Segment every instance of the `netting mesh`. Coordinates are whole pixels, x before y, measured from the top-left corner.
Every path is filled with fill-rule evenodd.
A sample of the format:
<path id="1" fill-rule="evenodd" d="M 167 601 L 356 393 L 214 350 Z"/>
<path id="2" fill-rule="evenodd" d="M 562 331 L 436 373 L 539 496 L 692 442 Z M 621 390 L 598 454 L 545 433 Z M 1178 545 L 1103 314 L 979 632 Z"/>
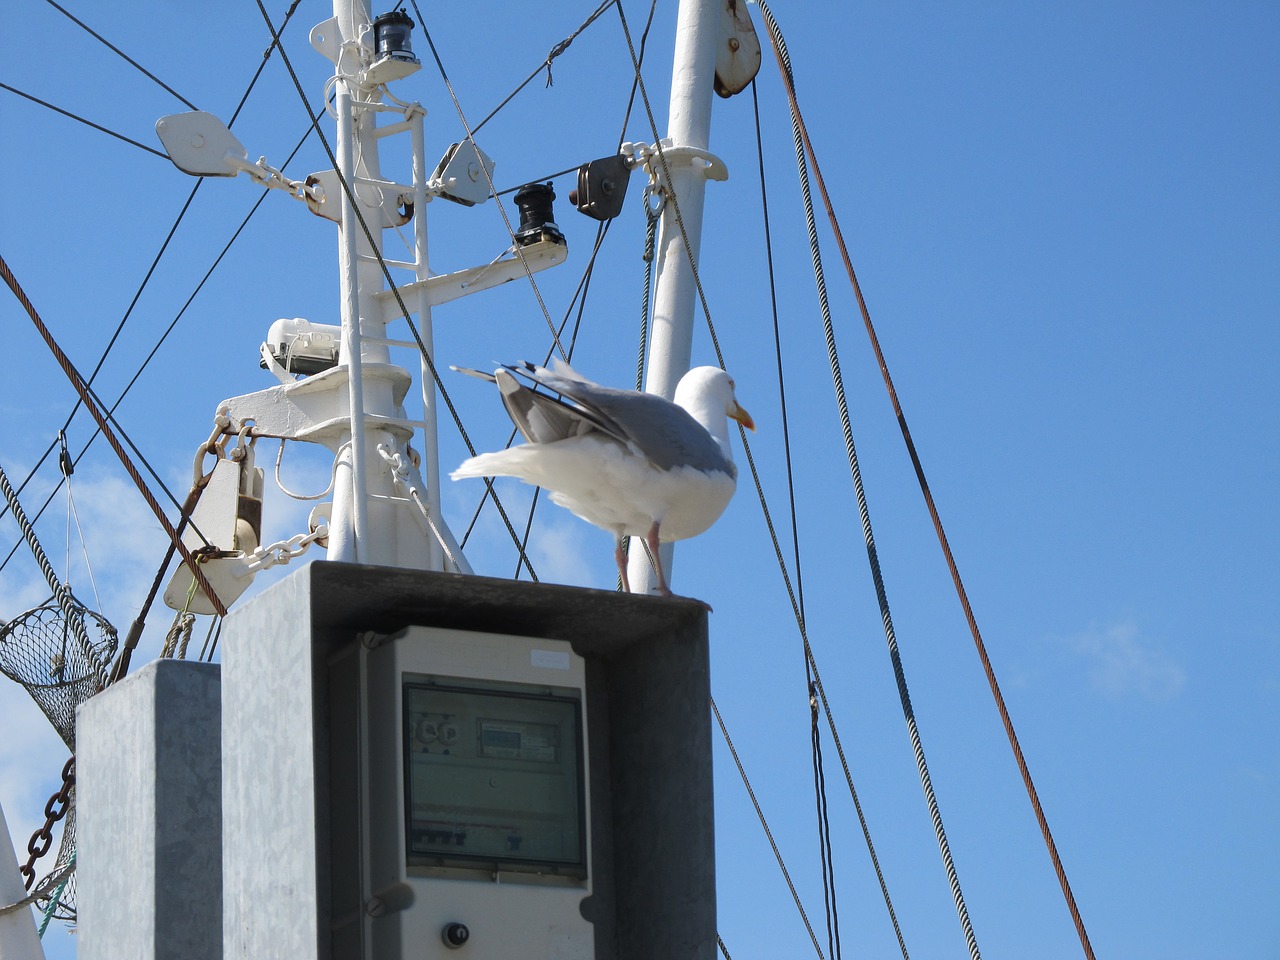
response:
<path id="1" fill-rule="evenodd" d="M 37 903 L 49 919 L 63 921 L 74 924 L 76 920 L 76 875 L 74 867 L 76 844 L 76 812 L 73 788 L 63 825 L 63 830 L 56 862 L 39 886 L 48 891 L 48 898 Z"/>
<path id="2" fill-rule="evenodd" d="M 0 628 L 0 671 L 24 687 L 43 711 L 67 746 L 74 752 L 75 708 L 95 693 L 106 683 L 106 668 L 115 652 L 117 644 L 117 631 L 107 620 L 78 603 L 71 607 L 71 614 L 79 623 L 69 618 L 58 603 L 51 599 L 41 606 L 25 612 Z"/>
<path id="3" fill-rule="evenodd" d="M 104 618 L 75 601 L 64 606 L 52 598 L 44 604 L 22 614 L 0 628 L 0 671 L 27 690 L 70 750 L 75 751 L 75 709 L 105 685 L 107 668 L 117 648 L 117 630 Z M 75 922 L 75 881 L 74 864 L 76 835 L 74 789 L 66 811 L 57 861 L 36 888 L 44 893 L 36 903 L 48 919 Z"/>

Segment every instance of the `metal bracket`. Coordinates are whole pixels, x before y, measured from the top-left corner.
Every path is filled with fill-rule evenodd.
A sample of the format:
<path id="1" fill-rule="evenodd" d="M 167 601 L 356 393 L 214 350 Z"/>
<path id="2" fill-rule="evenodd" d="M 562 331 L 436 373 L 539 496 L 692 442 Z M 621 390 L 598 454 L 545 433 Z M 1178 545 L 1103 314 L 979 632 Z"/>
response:
<path id="1" fill-rule="evenodd" d="M 530 272 L 538 272 L 560 264 L 567 259 L 567 244 L 545 239 L 519 248 L 519 252 L 486 265 L 470 268 L 401 285 L 397 288 L 404 302 L 413 310 L 417 304 L 416 296 L 426 290 L 429 305 L 434 306 L 500 285 L 525 276 L 525 264 Z M 374 295 L 383 308 L 385 323 L 402 317 L 393 291 L 383 290 Z"/>

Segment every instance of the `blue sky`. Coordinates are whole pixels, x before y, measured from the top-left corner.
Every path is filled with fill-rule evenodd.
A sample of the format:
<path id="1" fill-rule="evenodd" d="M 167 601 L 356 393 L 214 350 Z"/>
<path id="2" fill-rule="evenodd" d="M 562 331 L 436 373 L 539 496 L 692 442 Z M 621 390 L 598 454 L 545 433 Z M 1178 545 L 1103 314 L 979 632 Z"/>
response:
<path id="1" fill-rule="evenodd" d="M 1267 3 L 803 5 L 772 5 L 792 52 L 801 105 L 908 419 L 1097 955 L 1134 958 L 1271 958 L 1280 954 L 1274 813 L 1280 783 L 1277 518 L 1280 228 L 1275 55 L 1280 13 Z M 964 951 L 910 753 L 860 535 L 809 266 L 785 101 L 768 53 L 758 82 L 781 319 L 808 630 L 912 957 L 953 957 Z M 822 227 L 839 352 L 877 543 L 916 715 L 979 945 L 986 957 L 1081 957 L 826 226 Z M 0 250 L 55 335 L 83 372 L 94 367 L 194 184 L 166 161 L 0 90 L 0 117 L 10 174 L 0 205 Z M 677 549 L 673 587 L 712 604 L 713 691 L 811 918 L 821 914 L 807 703 L 798 634 L 746 469 L 737 497 L 719 525 Z M 118 410 L 125 428 L 180 498 L 219 399 L 270 386 L 256 348 L 278 316 L 337 322 L 334 230 L 282 195 L 269 197 Z M 711 140 L 732 178 L 709 188 L 701 274 L 727 364 L 760 430 L 751 440 L 772 516 L 789 544 L 789 514 L 750 93 L 716 104 Z M 612 11 L 575 43 L 479 134 L 501 189 L 613 152 L 632 70 Z M 11 43 L 1 81 L 156 148 L 155 119 L 186 108 L 44 2 L 25 0 L 9 12 Z M 133 2 L 118 20 L 87 4 L 67 7 L 201 108 L 229 119 L 270 41 L 256 7 Z M 720 930 L 735 960 L 806 955 L 811 948 L 722 742 L 716 741 Z M 476 124 L 595 6 L 495 3 L 428 23 L 464 112 Z M 243 180 L 205 182 L 103 368 L 98 392 L 116 398 L 260 193 Z M 124 631 L 164 550 L 159 530 L 100 441 L 80 463 L 74 488 L 103 610 Z M 624 387 L 633 381 L 641 294 L 643 229 L 638 177 L 598 261 L 574 362 L 588 377 Z M 0 464 L 24 478 L 71 412 L 73 392 L 7 291 L 0 378 Z M 437 357 L 443 366 L 546 356 L 547 325 L 527 284 L 514 284 L 437 310 Z M 0 801 L 21 849 L 57 779 L 62 749 L 23 692 L 0 687 Z M 831 745 L 824 745 L 844 947 L 875 956 L 897 952 Z M 532 559 L 545 579 L 607 588 L 613 579 L 610 537 L 547 505 L 536 514 Z M 235 128 L 251 155 L 281 166 L 308 124 L 279 57 L 272 58 Z M 494 203 L 469 209 L 431 204 L 433 268 L 443 271 L 489 261 L 508 242 Z M 570 178 L 557 179 L 558 220 L 570 243 L 570 262 L 537 278 L 553 318 L 563 317 L 587 259 L 595 227 L 567 205 Z M 395 92 L 427 105 L 429 154 L 461 138 L 460 123 L 419 30 L 414 43 L 426 66 Z M 478 447 L 500 447 L 510 429 L 491 389 L 457 377 L 447 384 Z M 674 4 L 659 3 L 644 74 L 660 130 L 665 127 Z M 303 0 L 284 46 L 316 103 L 330 66 L 306 44 L 306 31 L 331 11 Z M 9 618 L 46 596 L 34 565 L 22 551 L 0 573 L 0 618 Z M 485 513 L 467 552 L 480 573 L 510 577 L 515 556 L 495 518 Z M 321 490 L 328 477 L 322 457 L 288 451 L 283 477 L 295 489 Z M 37 529 L 60 570 L 66 569 L 66 500 L 59 496 Z M 276 494 L 267 498 L 269 536 L 301 533 L 307 510 Z M 465 530 L 478 494 L 470 483 L 444 489 L 447 520 Z M 23 500 L 38 505 L 58 478 L 47 462 Z M 312 142 L 288 170 L 301 175 L 329 165 Z M 140 652 L 154 657 L 168 619 L 157 609 Z M 466 455 L 451 426 L 441 431 L 444 464 Z M 699 317 L 694 362 L 715 362 L 705 324 Z M 49 956 L 73 956 L 74 939 L 53 928 Z M 638 103 L 626 139 L 653 139 Z M 82 412 L 68 431 L 76 450 L 92 432 Z M 70 568 L 77 594 L 93 595 L 79 559 Z M 529 491 L 508 485 L 503 500 L 518 514 Z M 624 5 L 637 37 L 648 5 Z M 4 551 L 18 538 L 6 517 Z"/>

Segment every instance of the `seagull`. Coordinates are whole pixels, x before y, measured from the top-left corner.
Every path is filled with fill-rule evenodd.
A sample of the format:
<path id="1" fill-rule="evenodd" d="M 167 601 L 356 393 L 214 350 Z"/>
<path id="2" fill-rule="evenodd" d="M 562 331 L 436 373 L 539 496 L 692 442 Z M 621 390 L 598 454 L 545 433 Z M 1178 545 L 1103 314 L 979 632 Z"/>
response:
<path id="1" fill-rule="evenodd" d="M 754 422 L 734 397 L 734 381 L 721 369 L 707 365 L 689 370 L 678 383 L 673 402 L 654 394 L 610 388 L 585 379 L 565 363 L 556 361 L 551 369 L 527 363 L 501 366 L 492 374 L 460 368 L 455 370 L 496 383 L 511 419 L 527 443 L 501 451 L 481 454 L 464 461 L 450 478 L 512 476 L 548 490 L 552 501 L 592 524 L 615 534 L 615 558 L 624 590 L 630 592 L 622 541 L 624 535 L 646 538 L 659 580 L 658 594 L 672 597 L 658 551 L 659 542 L 682 540 L 704 532 L 721 516 L 735 490 L 737 473 L 729 443 L 727 417 L 754 431 Z M 559 399 L 520 383 L 518 376 L 559 395 Z"/>

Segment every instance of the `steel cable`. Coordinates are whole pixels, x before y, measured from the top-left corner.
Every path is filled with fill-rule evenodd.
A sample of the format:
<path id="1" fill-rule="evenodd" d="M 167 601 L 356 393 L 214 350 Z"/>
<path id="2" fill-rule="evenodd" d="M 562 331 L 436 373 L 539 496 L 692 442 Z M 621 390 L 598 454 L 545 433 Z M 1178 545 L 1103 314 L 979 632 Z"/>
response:
<path id="1" fill-rule="evenodd" d="M 904 958 L 907 953 L 902 935 L 848 763 L 821 679 L 821 674 L 808 638 L 802 609 L 786 563 L 745 428 L 739 426 L 739 434 L 778 566 L 802 640 L 807 663 L 812 667 L 814 683 L 818 690 L 856 812 Z M 707 299 L 701 283 L 696 262 L 677 202 L 673 196 L 675 220 L 682 236 L 712 344 L 720 366 L 724 369 L 724 361 Z M 625 14 L 619 3 L 618 11 L 636 72 L 638 86 L 664 170 L 666 163 L 653 113 L 639 68 Z M 762 810 L 757 803 L 756 810 L 767 835 L 772 836 Z M 754 794 L 744 770 L 739 766 L 745 785 L 754 802 Z M 722 722 L 722 732 L 729 738 Z M 808 925 L 802 906 L 801 913 Z"/>
<path id="2" fill-rule="evenodd" d="M 56 342 L 22 289 L 5 260 L 0 255 L 0 275 L 23 306 L 69 379 L 97 424 L 168 536 L 174 542 L 197 582 L 219 614 L 225 616 L 226 610 L 220 599 L 209 584 L 202 571 L 166 516 L 99 408 L 83 378 Z"/>
<path id="3" fill-rule="evenodd" d="M 820 944 L 783 859 L 781 852 L 760 806 L 737 751 L 715 701 L 713 696 L 710 703 L 718 725 L 749 796 L 798 911 L 807 930 L 816 953 L 820 960 L 825 960 Z"/>
<path id="4" fill-rule="evenodd" d="M 798 139 L 803 141 L 848 275 L 897 420 L 977 651 L 1048 853 L 1086 958 L 1094 960 L 1093 950 L 1054 840 L 987 652 L 922 466 L 916 447 L 912 438 L 844 241 L 810 140 L 799 110 L 784 42 L 774 23 L 765 3 L 761 0 L 760 5 L 767 23 L 773 23 L 770 33 L 784 78 L 784 84 L 792 108 Z"/>
<path id="5" fill-rule="evenodd" d="M 152 154 L 166 160 L 169 159 L 166 154 L 156 149 L 87 119 L 4 83 L 0 83 L 1 88 L 46 108 Z"/>
<path id="6" fill-rule="evenodd" d="M 761 0 L 759 5 L 775 50 L 792 107 L 792 123 L 801 187 L 805 202 L 806 220 L 824 332 L 847 456 L 857 502 L 859 517 L 893 671 L 923 791 L 954 903 L 971 960 L 980 960 L 980 952 L 970 919 L 929 771 L 910 697 L 895 633 L 870 519 L 861 472 L 853 437 L 828 300 L 805 161 L 805 151 L 795 103 L 792 71 L 778 28 L 766 4 Z"/>
<path id="7" fill-rule="evenodd" d="M 106 39 L 53 0 L 45 0 L 48 4 L 57 10 L 119 56 L 136 69 L 194 111 L 199 109 L 191 101 L 184 97 Z"/>

